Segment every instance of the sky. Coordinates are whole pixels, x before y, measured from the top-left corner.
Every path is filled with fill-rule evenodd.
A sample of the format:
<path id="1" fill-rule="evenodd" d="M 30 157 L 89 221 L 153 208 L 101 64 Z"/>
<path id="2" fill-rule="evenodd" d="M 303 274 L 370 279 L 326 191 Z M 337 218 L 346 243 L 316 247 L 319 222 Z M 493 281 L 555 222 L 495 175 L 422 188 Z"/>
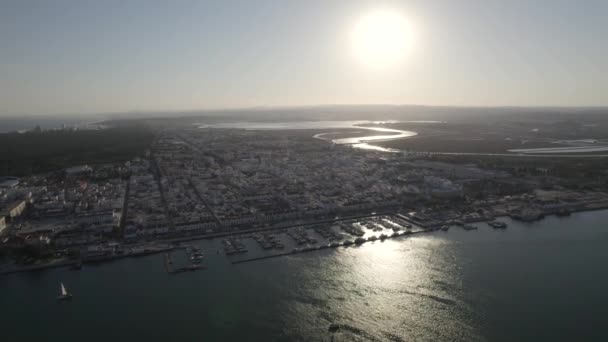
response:
<path id="1" fill-rule="evenodd" d="M 520 0 L 369 1 L 359 0 L 244 0 L 193 1 L 167 0 L 0 0 L 0 115 L 49 114 L 187 110 L 268 106 L 303 106 L 329 104 L 407 104 L 451 106 L 608 106 L 608 1 Z M 377 11 L 396 13 L 407 22 L 408 50 L 389 66 L 378 68 L 363 63 L 353 47 L 353 31 L 362 18 Z"/>

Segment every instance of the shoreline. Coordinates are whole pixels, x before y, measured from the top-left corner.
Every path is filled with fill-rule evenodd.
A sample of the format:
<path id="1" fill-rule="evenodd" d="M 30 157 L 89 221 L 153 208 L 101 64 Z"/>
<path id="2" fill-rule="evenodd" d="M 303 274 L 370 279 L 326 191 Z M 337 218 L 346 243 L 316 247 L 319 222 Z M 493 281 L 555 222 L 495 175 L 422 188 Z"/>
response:
<path id="1" fill-rule="evenodd" d="M 338 219 L 320 220 L 296 224 L 292 223 L 260 229 L 251 229 L 235 232 L 225 232 L 185 237 L 163 239 L 141 244 L 133 244 L 129 246 L 148 246 L 140 251 L 116 255 L 110 255 L 72 260 L 57 261 L 43 265 L 37 265 L 1 271 L 0 276 L 21 273 L 35 272 L 58 268 L 74 266 L 80 264 L 96 264 L 113 262 L 121 259 L 141 257 L 162 253 L 180 248 L 179 243 L 189 241 L 209 240 L 229 236 L 244 236 L 254 233 L 268 231 L 275 231 L 300 226 L 308 226 L 320 224 L 324 224 L 385 215 L 394 215 L 424 229 L 416 232 L 406 231 L 394 236 L 389 234 L 385 239 L 389 239 L 423 233 L 437 232 L 442 225 L 454 225 L 453 220 L 436 222 L 424 222 L 403 216 L 395 212 L 377 213 L 344 217 Z M 463 223 L 478 223 L 489 222 L 499 218 L 507 217 L 515 221 L 530 223 L 541 221 L 548 216 L 560 216 L 561 210 L 544 211 L 537 217 L 530 219 L 522 219 L 511 214 L 488 217 L 481 217 L 476 220 L 467 220 Z M 348 247 L 341 243 L 336 246 L 316 246 L 298 251 L 292 251 L 239 260 L 230 260 L 230 264 L 236 264 L 265 259 L 331 248 Z M 576 213 L 608 210 L 608 201 L 599 203 L 590 203 L 571 207 L 567 209 L 568 216 Z M 376 241 L 382 241 L 378 237 Z M 159 247 L 158 244 L 165 244 Z M 357 246 L 353 242 L 352 246 Z"/>

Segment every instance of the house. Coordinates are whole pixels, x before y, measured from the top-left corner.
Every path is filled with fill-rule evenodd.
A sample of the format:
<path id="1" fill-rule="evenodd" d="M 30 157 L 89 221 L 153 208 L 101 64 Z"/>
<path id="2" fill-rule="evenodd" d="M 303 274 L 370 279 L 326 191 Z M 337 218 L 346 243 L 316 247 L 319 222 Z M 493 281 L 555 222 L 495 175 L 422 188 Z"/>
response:
<path id="1" fill-rule="evenodd" d="M 27 204 L 26 200 L 19 200 L 14 202 L 8 206 L 3 209 L 5 210 L 0 211 L 0 216 L 7 217 L 11 219 L 21 215 L 25 209 Z"/>

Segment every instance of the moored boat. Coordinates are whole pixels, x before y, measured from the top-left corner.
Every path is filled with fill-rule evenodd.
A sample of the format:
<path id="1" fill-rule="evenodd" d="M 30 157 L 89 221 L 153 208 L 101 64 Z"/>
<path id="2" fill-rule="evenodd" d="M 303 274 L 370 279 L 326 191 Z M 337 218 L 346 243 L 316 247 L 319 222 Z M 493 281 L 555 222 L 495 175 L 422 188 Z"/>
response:
<path id="1" fill-rule="evenodd" d="M 496 229 L 503 229 L 507 228 L 507 224 L 503 222 L 499 221 L 491 221 L 487 223 L 490 226 Z"/>

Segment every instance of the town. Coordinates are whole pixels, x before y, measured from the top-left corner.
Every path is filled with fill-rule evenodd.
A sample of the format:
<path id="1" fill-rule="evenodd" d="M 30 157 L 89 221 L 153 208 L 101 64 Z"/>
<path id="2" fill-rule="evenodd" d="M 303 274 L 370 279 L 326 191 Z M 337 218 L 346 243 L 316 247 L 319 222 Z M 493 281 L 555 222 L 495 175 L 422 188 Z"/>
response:
<path id="1" fill-rule="evenodd" d="M 195 239 L 220 239 L 224 254 L 238 262 L 248 261 L 245 238 L 256 242 L 262 250 L 274 251 L 263 258 L 327 248 L 353 245 L 423 232 L 446 230 L 455 225 L 472 230 L 471 222 L 488 222 L 493 228 L 506 228 L 497 218 L 508 216 L 516 220 L 533 221 L 548 215 L 567 215 L 576 211 L 608 208 L 608 193 L 566 188 L 545 169 L 535 170 L 535 176 L 517 177 L 509 169 L 491 168 L 474 163 L 452 163 L 420 153 L 387 153 L 341 145 L 314 138 L 307 131 L 297 135 L 292 132 L 192 127 L 158 129 L 152 144 L 140 155 L 126 162 L 74 166 L 54 172 L 18 178 L 5 176 L 0 183 L 0 250 L 6 257 L 0 268 L 0 273 L 7 273 L 65 266 L 78 268 L 84 263 L 171 251 Z M 201 261 L 202 253 L 190 249 L 188 255 L 195 266 Z"/>

